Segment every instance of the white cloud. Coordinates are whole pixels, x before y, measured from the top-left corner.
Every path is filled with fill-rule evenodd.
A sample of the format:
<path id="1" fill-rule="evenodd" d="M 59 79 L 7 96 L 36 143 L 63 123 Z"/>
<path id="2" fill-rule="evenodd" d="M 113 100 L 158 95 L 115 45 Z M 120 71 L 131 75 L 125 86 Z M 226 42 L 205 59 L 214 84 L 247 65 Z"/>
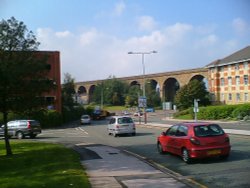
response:
<path id="1" fill-rule="evenodd" d="M 150 31 L 154 29 L 157 24 L 156 23 L 154 19 L 152 18 L 154 17 L 148 16 L 142 16 L 138 18 L 137 19 L 137 23 L 139 30 L 146 31 Z"/>
<path id="2" fill-rule="evenodd" d="M 154 30 L 146 35 L 138 36 L 134 36 L 127 38 L 120 38 L 109 35 L 100 31 L 96 28 L 89 28 L 79 33 L 74 33 L 71 31 L 55 31 L 50 28 L 39 28 L 37 31 L 37 39 L 41 43 L 40 50 L 55 50 L 60 51 L 61 57 L 61 69 L 62 75 L 67 72 L 71 74 L 77 81 L 83 81 L 105 79 L 112 75 L 119 77 L 139 75 L 142 74 L 141 55 L 128 55 L 128 51 L 148 51 L 155 50 L 159 53 L 145 56 L 145 60 L 146 74 L 164 72 L 202 67 L 216 59 L 224 57 L 223 55 L 228 55 L 239 46 L 239 41 L 231 39 L 227 41 L 222 41 L 213 31 L 207 32 L 197 34 L 197 29 L 204 29 L 200 26 L 194 27 L 193 25 L 182 23 L 177 23 L 158 30 Z"/>
<path id="3" fill-rule="evenodd" d="M 121 16 L 124 11 L 126 7 L 125 3 L 122 1 L 121 1 L 116 4 L 113 12 L 115 16 Z"/>
<path id="4" fill-rule="evenodd" d="M 243 35 L 247 33 L 247 31 L 248 31 L 250 30 L 250 26 L 242 19 L 241 18 L 237 18 L 233 20 L 232 25 L 235 31 L 241 35 Z"/>
<path id="5" fill-rule="evenodd" d="M 60 38 L 66 37 L 72 34 L 68 31 L 63 31 L 61 32 L 56 32 L 55 35 Z"/>

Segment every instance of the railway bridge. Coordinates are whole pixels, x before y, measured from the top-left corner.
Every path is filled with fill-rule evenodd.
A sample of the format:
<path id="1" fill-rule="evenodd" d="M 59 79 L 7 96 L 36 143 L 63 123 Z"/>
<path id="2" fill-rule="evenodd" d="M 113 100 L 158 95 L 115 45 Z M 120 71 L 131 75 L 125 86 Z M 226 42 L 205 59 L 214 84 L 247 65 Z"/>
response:
<path id="1" fill-rule="evenodd" d="M 137 85 L 142 86 L 144 81 L 150 82 L 150 83 L 154 85 L 155 89 L 158 89 L 162 101 L 174 102 L 173 101 L 173 100 L 177 90 L 181 87 L 189 83 L 191 80 L 196 79 L 200 81 L 204 81 L 206 83 L 208 79 L 208 69 L 206 68 L 197 68 L 195 69 L 182 70 L 178 71 L 166 72 L 151 74 L 142 75 L 117 78 L 116 79 L 127 82 L 130 86 Z M 82 103 L 87 103 L 91 102 L 91 98 L 95 89 L 95 87 L 99 84 L 106 80 L 93 80 L 95 81 L 76 82 L 75 85 L 75 90 L 77 94 L 81 99 Z"/>

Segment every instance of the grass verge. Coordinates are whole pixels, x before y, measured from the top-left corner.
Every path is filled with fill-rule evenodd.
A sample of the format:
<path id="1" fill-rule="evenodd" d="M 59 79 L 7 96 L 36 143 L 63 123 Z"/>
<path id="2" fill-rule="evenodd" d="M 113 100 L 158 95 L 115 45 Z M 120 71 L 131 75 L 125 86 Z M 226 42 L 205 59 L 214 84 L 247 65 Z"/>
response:
<path id="1" fill-rule="evenodd" d="M 13 188 L 19 187 L 34 188 L 34 187 L 38 188 L 42 187 L 47 188 L 53 188 L 57 187 L 64 188 L 68 187 L 77 188 L 86 188 L 91 187 L 85 172 L 80 162 L 78 153 L 59 144 L 42 143 L 22 141 L 11 141 L 11 146 L 13 154 L 12 156 L 5 156 L 5 145 L 3 140 L 0 140 L 0 188 Z"/>

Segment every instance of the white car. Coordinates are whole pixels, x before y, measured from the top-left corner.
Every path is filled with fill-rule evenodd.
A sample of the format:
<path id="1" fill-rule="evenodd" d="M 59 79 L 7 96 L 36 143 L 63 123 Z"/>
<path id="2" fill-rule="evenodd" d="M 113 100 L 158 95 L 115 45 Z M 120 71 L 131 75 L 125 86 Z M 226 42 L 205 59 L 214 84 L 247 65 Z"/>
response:
<path id="1" fill-rule="evenodd" d="M 110 135 L 112 134 L 115 138 L 117 135 L 124 134 L 130 134 L 134 136 L 136 135 L 136 129 L 135 124 L 133 120 L 130 116 L 112 116 L 110 120 L 108 126 L 108 134 Z"/>
<path id="2" fill-rule="evenodd" d="M 91 119 L 89 115 L 82 115 L 80 121 L 80 123 L 81 125 L 86 124 L 91 124 Z"/>

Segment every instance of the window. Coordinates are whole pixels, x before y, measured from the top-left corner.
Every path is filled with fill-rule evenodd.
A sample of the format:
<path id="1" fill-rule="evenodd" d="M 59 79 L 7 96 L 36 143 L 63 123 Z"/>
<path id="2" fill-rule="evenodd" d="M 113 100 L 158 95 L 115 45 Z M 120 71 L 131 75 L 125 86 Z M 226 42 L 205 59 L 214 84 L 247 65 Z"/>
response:
<path id="1" fill-rule="evenodd" d="M 220 68 L 219 66 L 219 71 L 222 72 L 224 72 L 224 67 L 222 65 Z"/>
<path id="2" fill-rule="evenodd" d="M 235 64 L 235 70 L 239 70 L 239 64 Z"/>
<path id="3" fill-rule="evenodd" d="M 240 93 L 237 93 L 236 96 L 236 100 L 239 101 L 240 101 Z"/>
<path id="4" fill-rule="evenodd" d="M 228 65 L 228 71 L 231 71 L 231 65 Z"/>
<path id="5" fill-rule="evenodd" d="M 232 99 L 232 94 L 230 92 L 228 95 L 228 100 L 231 101 Z"/>
<path id="6" fill-rule="evenodd" d="M 169 129 L 168 130 L 166 134 L 167 135 L 171 136 L 175 136 L 176 134 L 176 133 L 178 126 L 176 126 L 178 125 L 174 126 Z"/>
<path id="7" fill-rule="evenodd" d="M 248 93 L 244 93 L 244 101 L 250 102 L 248 100 Z"/>
<path id="8" fill-rule="evenodd" d="M 248 75 L 244 75 L 244 85 L 248 85 Z"/>
<path id="9" fill-rule="evenodd" d="M 236 85 L 240 85 L 240 76 L 236 76 Z"/>
<path id="10" fill-rule="evenodd" d="M 221 78 L 220 81 L 220 85 L 223 86 L 224 86 L 224 78 Z"/>
<path id="11" fill-rule="evenodd" d="M 228 85 L 231 86 L 232 84 L 232 77 L 228 77 Z"/>
<path id="12" fill-rule="evenodd" d="M 221 96 L 221 101 L 224 101 L 225 99 L 224 93 L 222 93 Z"/>
<path id="13" fill-rule="evenodd" d="M 248 69 L 248 62 L 244 62 L 244 69 Z"/>
<path id="14" fill-rule="evenodd" d="M 180 125 L 176 133 L 176 136 L 187 136 L 188 130 L 188 128 L 186 126 Z"/>

